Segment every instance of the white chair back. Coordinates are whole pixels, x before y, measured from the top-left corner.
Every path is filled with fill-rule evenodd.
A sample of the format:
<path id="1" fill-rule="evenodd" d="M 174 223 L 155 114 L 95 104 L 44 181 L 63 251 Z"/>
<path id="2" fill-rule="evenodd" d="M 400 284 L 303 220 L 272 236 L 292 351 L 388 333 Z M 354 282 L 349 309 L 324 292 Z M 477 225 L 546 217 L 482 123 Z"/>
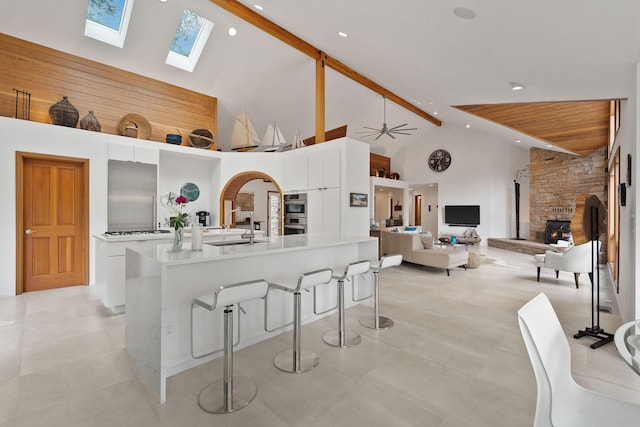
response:
<path id="1" fill-rule="evenodd" d="M 255 299 L 260 299 L 264 298 L 268 290 L 269 283 L 264 280 L 258 280 L 221 286 L 214 292 L 214 298 L 213 309 L 220 306 L 226 306 L 244 302 Z"/>
<path id="2" fill-rule="evenodd" d="M 640 406 L 612 398 L 581 387 L 574 380 L 571 373 L 571 357 L 569 344 L 556 314 L 547 297 L 542 292 L 526 304 L 518 312 L 518 321 L 533 368 L 538 388 L 538 396 L 534 426 L 578 426 L 583 427 L 620 426 L 637 426 L 640 419 Z"/>
<path id="3" fill-rule="evenodd" d="M 333 272 L 332 269 L 323 269 L 303 274 L 299 277 L 297 286 L 296 291 L 298 292 L 305 289 L 319 285 L 329 283 L 332 279 Z"/>

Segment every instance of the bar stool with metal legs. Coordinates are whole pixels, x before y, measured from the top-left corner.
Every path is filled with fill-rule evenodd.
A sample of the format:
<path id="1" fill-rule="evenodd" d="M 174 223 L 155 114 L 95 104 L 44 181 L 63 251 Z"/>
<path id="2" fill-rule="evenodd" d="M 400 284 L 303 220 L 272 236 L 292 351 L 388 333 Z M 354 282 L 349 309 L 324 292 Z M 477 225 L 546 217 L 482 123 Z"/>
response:
<path id="1" fill-rule="evenodd" d="M 361 325 L 373 329 L 389 329 L 395 324 L 391 319 L 379 315 L 379 274 L 381 269 L 400 265 L 402 262 L 402 255 L 400 254 L 383 256 L 378 262 L 372 263 L 371 268 L 373 275 L 373 283 L 374 309 L 373 316 L 365 316 L 360 319 Z"/>
<path id="2" fill-rule="evenodd" d="M 337 331 L 329 331 L 323 335 L 323 341 L 329 345 L 337 347 L 352 347 L 358 345 L 362 339 L 357 332 L 346 332 L 345 328 L 344 309 L 344 280 L 352 280 L 354 276 L 366 273 L 370 270 L 370 261 L 366 260 L 351 263 L 346 266 L 344 274 L 332 277 L 338 281 L 338 313 L 339 327 Z"/>
<path id="3" fill-rule="evenodd" d="M 214 382 L 204 388 L 198 396 L 198 404 L 204 411 L 217 414 L 234 412 L 246 406 L 253 400 L 257 393 L 256 385 L 245 377 L 234 377 L 233 372 L 233 305 L 252 300 L 264 298 L 268 291 L 269 283 L 263 279 L 220 286 L 214 293 L 193 299 L 191 305 L 192 335 L 193 337 L 193 306 L 199 306 L 211 311 L 224 305 L 224 342 L 223 379 Z"/>
<path id="4" fill-rule="evenodd" d="M 301 291 L 320 285 L 329 283 L 332 279 L 332 269 L 324 269 L 302 274 L 298 279 L 297 283 L 293 288 L 286 285 L 271 283 L 269 287 L 293 293 L 293 348 L 284 350 L 276 355 L 273 362 L 277 369 L 287 372 L 296 373 L 306 372 L 313 369 L 319 365 L 319 359 L 317 354 L 310 350 L 305 349 L 301 349 Z M 265 297 L 265 329 L 270 332 L 267 328 L 268 323 L 267 320 L 267 300 Z"/>

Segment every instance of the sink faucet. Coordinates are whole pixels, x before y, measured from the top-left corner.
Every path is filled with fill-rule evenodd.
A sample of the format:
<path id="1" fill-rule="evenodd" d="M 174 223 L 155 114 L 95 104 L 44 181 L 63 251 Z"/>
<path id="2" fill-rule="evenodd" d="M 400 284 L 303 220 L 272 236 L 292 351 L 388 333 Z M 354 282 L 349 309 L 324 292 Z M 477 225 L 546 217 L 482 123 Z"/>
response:
<path id="1" fill-rule="evenodd" d="M 250 218 L 250 229 L 244 232 L 240 237 L 245 238 L 249 239 L 249 244 L 252 245 L 254 244 L 255 235 L 254 228 L 254 213 L 255 212 L 251 211 L 249 212 Z"/>

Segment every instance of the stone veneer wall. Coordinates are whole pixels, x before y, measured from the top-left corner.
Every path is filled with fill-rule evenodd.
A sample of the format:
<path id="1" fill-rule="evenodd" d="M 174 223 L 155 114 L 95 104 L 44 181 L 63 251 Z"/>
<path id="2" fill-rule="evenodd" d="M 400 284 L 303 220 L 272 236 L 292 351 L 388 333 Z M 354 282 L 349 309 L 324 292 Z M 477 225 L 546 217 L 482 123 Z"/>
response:
<path id="1" fill-rule="evenodd" d="M 595 194 L 607 207 L 607 147 L 602 147 L 590 155 L 584 157 L 536 148 L 530 149 L 530 240 L 543 243 L 546 220 L 571 220 L 574 214 L 577 194 Z M 601 239 L 604 247 L 607 239 Z"/>

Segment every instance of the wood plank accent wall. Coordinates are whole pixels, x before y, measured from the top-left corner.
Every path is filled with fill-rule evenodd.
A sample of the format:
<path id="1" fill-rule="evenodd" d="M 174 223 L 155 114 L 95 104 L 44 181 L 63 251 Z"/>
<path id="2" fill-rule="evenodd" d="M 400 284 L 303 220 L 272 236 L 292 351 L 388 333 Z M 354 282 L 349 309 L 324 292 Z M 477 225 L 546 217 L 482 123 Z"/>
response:
<path id="1" fill-rule="evenodd" d="M 32 43 L 0 33 L 0 116 L 15 117 L 16 94 L 13 89 L 24 90 L 31 93 L 31 103 L 30 120 L 50 124 L 49 107 L 66 96 L 74 107 L 78 109 L 81 119 L 92 109 L 101 124 L 103 133 L 119 134 L 118 124 L 125 115 L 132 113 L 139 114 L 149 121 L 152 131 L 150 140 L 164 142 L 167 133 L 175 133 L 178 128 L 183 136 L 182 145 L 189 145 L 188 134 L 194 129 L 207 128 L 217 135 L 217 99 L 192 91 Z"/>
<path id="2" fill-rule="evenodd" d="M 389 157 L 373 153 L 370 153 L 370 176 L 378 176 L 378 169 L 384 169 L 387 174 L 391 173 L 391 168 L 390 164 L 391 160 Z"/>

